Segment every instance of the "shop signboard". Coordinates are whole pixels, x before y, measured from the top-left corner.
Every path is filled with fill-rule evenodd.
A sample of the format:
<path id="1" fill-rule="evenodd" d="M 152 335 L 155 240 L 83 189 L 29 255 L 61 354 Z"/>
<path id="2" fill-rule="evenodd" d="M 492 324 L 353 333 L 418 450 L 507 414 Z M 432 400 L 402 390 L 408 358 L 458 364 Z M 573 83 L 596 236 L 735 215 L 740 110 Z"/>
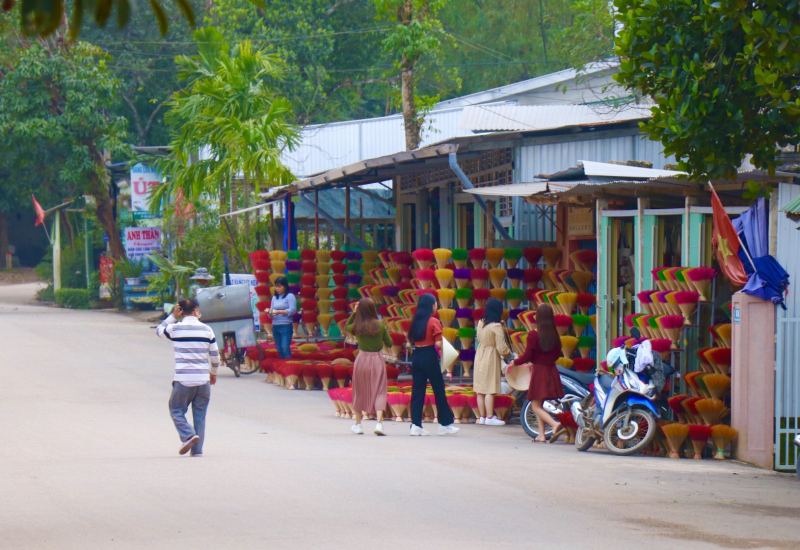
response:
<path id="1" fill-rule="evenodd" d="M 99 274 L 100 278 L 99 293 L 99 299 L 107 299 L 111 298 L 111 286 L 114 280 L 115 275 L 114 272 L 114 263 L 112 258 L 105 256 L 101 256 L 99 262 Z"/>
<path id="2" fill-rule="evenodd" d="M 255 289 L 257 282 L 255 276 L 251 274 L 230 274 L 230 285 L 244 284 L 248 284 L 250 287 L 251 309 L 252 308 L 255 327 L 256 332 L 260 330 L 260 323 L 259 312 L 256 306 L 258 299 Z"/>
<path id="3" fill-rule="evenodd" d="M 576 207 L 570 207 L 568 215 L 568 225 L 567 232 L 569 236 L 590 236 L 595 234 L 594 217 L 594 208 Z"/>
<path id="4" fill-rule="evenodd" d="M 131 204 L 131 213 L 134 220 L 140 220 L 155 217 L 149 210 L 148 201 L 152 189 L 161 183 L 161 178 L 155 170 L 144 164 L 139 163 L 132 168 L 130 174 Z"/>
<path id="5" fill-rule="evenodd" d="M 161 251 L 161 229 L 158 227 L 130 227 L 125 229 L 125 244 L 126 254 L 129 260 L 138 261 L 145 260 L 150 253 Z"/>

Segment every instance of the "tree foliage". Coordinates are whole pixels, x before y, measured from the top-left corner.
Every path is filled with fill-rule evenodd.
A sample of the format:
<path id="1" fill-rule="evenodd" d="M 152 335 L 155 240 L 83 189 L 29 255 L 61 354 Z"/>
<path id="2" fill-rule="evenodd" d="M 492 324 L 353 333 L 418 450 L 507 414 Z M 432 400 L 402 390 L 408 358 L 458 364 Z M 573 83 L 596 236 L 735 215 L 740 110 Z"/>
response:
<path id="1" fill-rule="evenodd" d="M 616 51 L 621 60 L 618 82 L 654 99 L 653 118 L 642 126 L 651 139 L 661 141 L 666 154 L 676 155 L 681 170 L 687 170 L 697 179 L 732 177 L 747 153 L 752 154 L 754 166 L 772 171 L 777 165 L 778 147 L 797 142 L 800 123 L 800 91 L 797 87 L 797 76 L 800 72 L 800 0 L 762 0 L 758 2 L 738 0 L 615 0 L 621 30 L 616 41 Z"/>

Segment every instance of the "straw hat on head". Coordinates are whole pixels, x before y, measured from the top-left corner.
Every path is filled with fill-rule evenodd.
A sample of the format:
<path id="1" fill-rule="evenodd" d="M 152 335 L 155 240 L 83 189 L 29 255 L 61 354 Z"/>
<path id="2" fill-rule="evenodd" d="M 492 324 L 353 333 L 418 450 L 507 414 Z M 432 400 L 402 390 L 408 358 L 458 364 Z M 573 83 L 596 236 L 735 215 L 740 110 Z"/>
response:
<path id="1" fill-rule="evenodd" d="M 212 280 L 216 278 L 209 273 L 206 268 L 197 268 L 195 274 L 189 279 L 194 280 Z"/>

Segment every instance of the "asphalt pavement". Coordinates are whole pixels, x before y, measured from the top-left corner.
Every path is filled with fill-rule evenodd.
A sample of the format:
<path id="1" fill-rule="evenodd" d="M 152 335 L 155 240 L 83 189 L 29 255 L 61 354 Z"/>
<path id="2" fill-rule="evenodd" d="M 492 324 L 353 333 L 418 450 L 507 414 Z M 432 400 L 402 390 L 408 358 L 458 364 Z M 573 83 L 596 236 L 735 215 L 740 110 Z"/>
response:
<path id="1" fill-rule="evenodd" d="M 0 412 L 0 549 L 210 548 L 243 549 L 471 549 L 546 548 L 627 549 L 800 548 L 800 483 L 794 476 L 766 471 L 732 461 L 613 457 L 595 449 L 583 454 L 566 444 L 533 445 L 518 425 L 499 427 L 464 425 L 456 437 L 409 438 L 409 423 L 386 422 L 388 437 L 351 434 L 349 421 L 333 417 L 334 408 L 327 395 L 318 391 L 288 391 L 266 383 L 262 374 L 235 378 L 230 370 L 222 370 L 210 400 L 204 458 L 177 455 L 179 440 L 166 408 L 172 376 L 172 348 L 140 317 L 108 311 L 69 311 L 32 303 L 36 284 L 0 286 L 0 366 L 2 377 Z"/>

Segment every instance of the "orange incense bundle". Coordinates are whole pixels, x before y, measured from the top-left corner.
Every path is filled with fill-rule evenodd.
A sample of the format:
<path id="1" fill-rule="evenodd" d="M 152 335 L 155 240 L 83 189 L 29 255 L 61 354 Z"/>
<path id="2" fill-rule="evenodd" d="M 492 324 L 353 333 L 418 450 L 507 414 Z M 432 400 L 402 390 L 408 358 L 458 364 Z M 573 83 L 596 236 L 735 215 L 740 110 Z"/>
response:
<path id="1" fill-rule="evenodd" d="M 732 329 L 732 323 L 724 323 L 716 325 L 716 334 L 722 342 L 722 347 L 728 348 L 732 348 L 732 341 L 731 337 Z"/>
<path id="2" fill-rule="evenodd" d="M 486 260 L 489 264 L 491 268 L 498 268 L 500 264 L 503 260 L 505 253 L 504 249 L 496 248 L 491 248 L 486 250 Z"/>
<path id="3" fill-rule="evenodd" d="M 554 317 L 555 324 L 560 337 L 567 334 L 569 330 L 573 325 L 573 320 L 571 316 L 567 315 L 560 314 L 556 314 Z"/>
<path id="4" fill-rule="evenodd" d="M 482 268 L 486 257 L 486 249 L 478 248 L 469 250 L 468 255 L 469 259 L 473 266 L 473 268 Z"/>
<path id="5" fill-rule="evenodd" d="M 570 275 L 575 287 L 579 293 L 587 292 L 590 286 L 593 281 L 594 277 L 592 273 L 587 271 L 576 271 Z"/>
<path id="6" fill-rule="evenodd" d="M 493 268 L 489 270 L 489 278 L 493 288 L 502 288 L 504 282 L 507 276 L 507 270 L 500 268 Z"/>
<path id="7" fill-rule="evenodd" d="M 670 454 L 669 457 L 673 459 L 680 459 L 680 450 L 689 433 L 689 427 L 684 424 L 675 423 L 661 426 L 661 430 L 666 440 L 670 450 Z"/>
<path id="8" fill-rule="evenodd" d="M 542 252 L 546 263 L 548 268 L 553 269 L 558 267 L 562 257 L 562 250 L 559 248 L 552 247 L 550 248 L 544 248 Z"/>
<path id="9" fill-rule="evenodd" d="M 731 385 L 731 379 L 729 376 L 722 374 L 707 374 L 703 379 L 703 383 L 706 387 L 709 394 L 712 398 L 720 400 L 724 399 L 730 393 Z"/>
<path id="10" fill-rule="evenodd" d="M 542 278 L 541 280 L 545 288 L 549 290 L 557 290 L 557 285 L 555 281 L 552 276 L 553 270 L 552 268 L 548 268 L 543 270 Z"/>
<path id="11" fill-rule="evenodd" d="M 423 268 L 415 271 L 415 276 L 418 281 L 423 289 L 427 289 L 431 287 L 435 278 L 435 272 L 431 269 Z"/>
<path id="12" fill-rule="evenodd" d="M 576 298 L 576 302 L 581 314 L 588 315 L 589 309 L 596 304 L 596 295 L 591 293 L 579 293 Z"/>
<path id="13" fill-rule="evenodd" d="M 726 425 L 716 425 L 711 427 L 711 437 L 717 449 L 714 459 L 721 460 L 725 460 L 725 449 L 738 435 L 738 430 Z"/>
<path id="14" fill-rule="evenodd" d="M 481 289 L 485 288 L 487 279 L 489 278 L 489 270 L 478 268 L 474 268 L 470 273 L 470 278 L 472 285 L 475 289 Z"/>
<path id="15" fill-rule="evenodd" d="M 717 399 L 705 398 L 703 399 L 698 399 L 693 403 L 699 417 L 697 424 L 700 420 L 707 425 L 711 426 L 724 420 L 731 411 L 725 406 L 723 401 Z"/>
<path id="16" fill-rule="evenodd" d="M 419 269 L 426 269 L 434 262 L 435 258 L 433 251 L 430 249 L 424 248 L 413 250 L 412 255 L 417 264 Z"/>
<path id="17" fill-rule="evenodd" d="M 702 453 L 705 448 L 709 438 L 710 438 L 712 431 L 711 427 L 699 424 L 690 424 L 688 434 L 694 450 L 694 454 L 693 458 L 696 460 L 702 460 Z"/>

